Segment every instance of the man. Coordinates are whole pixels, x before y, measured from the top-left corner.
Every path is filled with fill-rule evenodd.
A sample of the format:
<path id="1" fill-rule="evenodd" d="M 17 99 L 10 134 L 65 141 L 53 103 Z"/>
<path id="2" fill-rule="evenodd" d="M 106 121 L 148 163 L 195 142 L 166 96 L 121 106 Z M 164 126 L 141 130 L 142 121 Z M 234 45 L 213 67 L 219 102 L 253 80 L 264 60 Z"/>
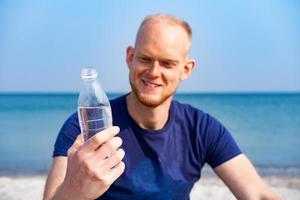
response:
<path id="1" fill-rule="evenodd" d="M 126 59 L 129 70 L 129 79 L 132 90 L 129 94 L 111 101 L 114 126 L 95 135 L 83 144 L 78 123 L 76 112 L 66 121 L 57 139 L 55 146 L 53 163 L 49 173 L 45 189 L 44 199 L 151 199 L 157 200 L 176 199 L 189 199 L 189 193 L 195 182 L 201 178 L 201 169 L 206 162 L 210 165 L 238 199 L 278 199 L 263 182 L 248 159 L 243 155 L 228 131 L 213 117 L 195 108 L 172 100 L 174 94 L 180 82 L 188 78 L 195 67 L 195 61 L 187 56 L 191 45 L 191 29 L 187 23 L 175 17 L 166 15 L 153 15 L 144 19 L 138 31 L 134 47 L 128 47 Z"/>

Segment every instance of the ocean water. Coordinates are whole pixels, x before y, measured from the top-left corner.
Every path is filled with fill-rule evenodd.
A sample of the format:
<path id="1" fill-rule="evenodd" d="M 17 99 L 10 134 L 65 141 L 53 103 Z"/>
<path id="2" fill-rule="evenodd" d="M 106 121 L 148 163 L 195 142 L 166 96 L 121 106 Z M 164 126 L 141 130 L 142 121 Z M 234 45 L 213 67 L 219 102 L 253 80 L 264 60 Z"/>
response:
<path id="1" fill-rule="evenodd" d="M 230 131 L 242 150 L 262 173 L 271 174 L 294 175 L 300 175 L 300 93 L 295 94 L 179 94 L 175 96 L 175 99 L 181 102 L 190 104 L 202 110 L 211 114 L 224 124 Z M 53 147 L 56 137 L 63 123 L 72 113 L 76 111 L 77 98 L 77 94 L 0 94 L 0 175 L 7 174 L 27 175 L 28 174 L 45 174 L 49 168 L 51 163 Z M 109 94 L 109 98 L 114 98 L 123 94 Z"/>

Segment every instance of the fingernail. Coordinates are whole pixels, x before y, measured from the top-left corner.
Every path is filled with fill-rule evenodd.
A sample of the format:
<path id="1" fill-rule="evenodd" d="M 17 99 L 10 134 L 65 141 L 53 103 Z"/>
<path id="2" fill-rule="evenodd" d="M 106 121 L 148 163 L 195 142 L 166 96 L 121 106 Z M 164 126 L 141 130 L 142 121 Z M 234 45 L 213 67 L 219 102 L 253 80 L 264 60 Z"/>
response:
<path id="1" fill-rule="evenodd" d="M 113 126 L 114 131 L 118 133 L 119 133 L 120 129 L 118 126 Z"/>

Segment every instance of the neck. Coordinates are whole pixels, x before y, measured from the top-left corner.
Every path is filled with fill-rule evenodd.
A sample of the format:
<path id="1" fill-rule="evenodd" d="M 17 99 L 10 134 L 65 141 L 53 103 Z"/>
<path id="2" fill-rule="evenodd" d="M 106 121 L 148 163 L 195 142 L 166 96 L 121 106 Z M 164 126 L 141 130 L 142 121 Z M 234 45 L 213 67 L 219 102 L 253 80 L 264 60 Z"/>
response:
<path id="1" fill-rule="evenodd" d="M 157 130 L 163 128 L 167 122 L 169 115 L 169 109 L 171 104 L 172 98 L 172 97 L 164 102 L 160 105 L 153 107 L 146 106 L 140 102 L 136 96 L 132 91 L 126 98 L 127 104 L 127 108 L 130 115 L 141 128 L 153 130 Z"/>

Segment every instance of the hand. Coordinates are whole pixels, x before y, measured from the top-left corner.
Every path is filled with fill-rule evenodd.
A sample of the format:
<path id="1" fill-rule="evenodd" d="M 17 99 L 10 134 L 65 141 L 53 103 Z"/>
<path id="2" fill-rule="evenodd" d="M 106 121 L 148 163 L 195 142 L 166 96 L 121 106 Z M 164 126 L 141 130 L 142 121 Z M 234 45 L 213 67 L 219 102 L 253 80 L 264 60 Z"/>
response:
<path id="1" fill-rule="evenodd" d="M 62 197 L 66 197 L 68 199 L 95 199 L 103 194 L 110 186 L 124 171 L 125 165 L 122 161 L 125 154 L 124 150 L 120 148 L 122 141 L 120 137 L 114 137 L 119 131 L 119 127 L 111 127 L 96 134 L 83 144 L 83 140 L 82 136 L 79 136 L 71 147 L 68 152 L 68 162 L 66 176 L 57 194 Z"/>

